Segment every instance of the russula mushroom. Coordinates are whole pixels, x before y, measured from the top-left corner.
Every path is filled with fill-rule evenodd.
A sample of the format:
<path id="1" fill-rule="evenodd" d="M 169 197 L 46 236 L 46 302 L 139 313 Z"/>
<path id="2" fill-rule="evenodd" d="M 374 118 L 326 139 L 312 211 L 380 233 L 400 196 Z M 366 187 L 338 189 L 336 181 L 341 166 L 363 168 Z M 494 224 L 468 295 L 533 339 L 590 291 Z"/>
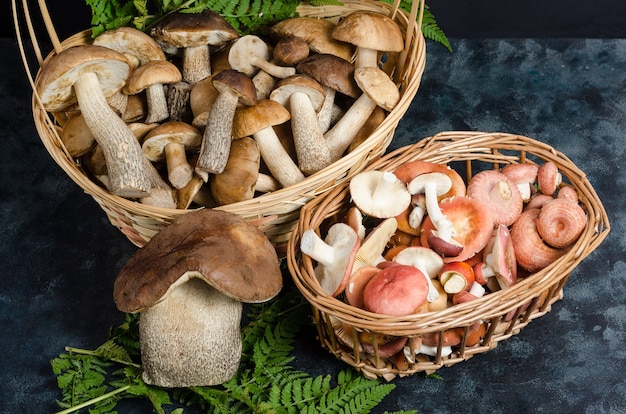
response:
<path id="1" fill-rule="evenodd" d="M 331 158 L 316 113 L 324 101 L 324 91 L 321 85 L 312 78 L 301 74 L 298 74 L 279 80 L 269 97 L 289 109 L 291 116 L 291 126 L 295 150 L 297 155 L 299 169 L 307 176 L 316 173 L 331 164 Z"/>
<path id="2" fill-rule="evenodd" d="M 256 91 L 250 78 L 240 71 L 230 69 L 221 71 L 212 78 L 213 85 L 219 93 L 210 110 L 207 125 L 204 131 L 198 160 L 195 169 L 199 172 L 218 174 L 224 171 L 230 150 L 233 121 L 237 106 L 240 102 L 244 105 L 254 105 L 256 101 Z"/>
<path id="3" fill-rule="evenodd" d="M 242 72 L 252 78 L 260 69 L 275 77 L 280 78 L 285 78 L 294 75 L 296 71 L 295 67 L 291 67 L 279 66 L 271 62 L 271 55 L 269 47 L 266 42 L 256 35 L 249 34 L 238 38 L 232 44 L 229 51 L 228 58 L 231 68 Z"/>
<path id="4" fill-rule="evenodd" d="M 537 173 L 537 183 L 538 183 L 540 192 L 547 195 L 553 195 L 561 183 L 562 179 L 562 175 L 559 171 L 558 167 L 553 161 L 547 161 L 540 166 L 539 167 Z"/>
<path id="5" fill-rule="evenodd" d="M 369 232 L 361 244 L 358 250 L 354 261 L 353 270 L 354 271 L 366 266 L 373 266 L 385 260 L 383 254 L 388 243 L 391 237 L 397 230 L 397 222 L 395 218 L 391 217 L 386 219 L 385 219 Z"/>
<path id="6" fill-rule="evenodd" d="M 517 218 L 522 211 L 523 207 L 523 199 L 516 184 L 504 174 L 496 170 L 484 170 L 475 174 L 467 185 L 467 196 L 480 201 L 489 209 L 494 223 L 496 225 L 501 223 L 510 226 Z"/>
<path id="7" fill-rule="evenodd" d="M 462 248 L 461 244 L 453 238 L 453 227 L 451 221 L 442 212 L 439 206 L 438 198 L 449 191 L 452 186 L 452 182 L 448 175 L 438 172 L 431 172 L 418 175 L 408 183 L 407 188 L 411 195 L 421 194 L 425 194 L 425 200 L 426 210 L 430 219 L 434 226 L 433 235 L 440 240 L 440 250 L 445 247 L 445 251 L 439 251 L 438 252 L 449 256 L 458 254 Z"/>
<path id="8" fill-rule="evenodd" d="M 378 55 L 379 51 L 388 52 L 401 52 L 404 48 L 404 38 L 400 29 L 397 23 L 387 16 L 373 11 L 359 10 L 346 15 L 332 32 L 332 37 L 337 40 L 352 44 L 356 46 L 355 67 L 378 67 Z"/>
<path id="9" fill-rule="evenodd" d="M 300 251 L 319 263 L 315 268 L 315 273 L 320 285 L 324 291 L 332 296 L 336 296 L 343 292 L 352 271 L 355 256 L 360 244 L 360 240 L 354 230 L 346 224 L 338 222 L 331 226 L 324 241 L 314 230 L 308 230 L 303 233 L 300 243 Z"/>
<path id="10" fill-rule="evenodd" d="M 336 92 L 352 98 L 356 98 L 362 93 L 354 79 L 354 66 L 348 61 L 334 55 L 328 54 L 314 54 L 300 62 L 296 67 L 297 71 L 313 78 L 324 88 L 324 93 L 325 97 L 324 102 L 318 113 L 318 120 L 320 124 L 320 128 L 324 133 L 330 128 Z"/>
<path id="11" fill-rule="evenodd" d="M 441 201 L 438 206 L 441 212 L 449 221 L 452 227 L 451 233 L 456 244 L 462 246 L 461 251 L 455 256 L 444 256 L 444 262 L 463 261 L 471 258 L 485 247 L 492 235 L 493 221 L 487 207 L 480 201 L 467 197 L 451 197 Z M 422 245 L 426 246 L 430 245 L 435 250 L 445 250 L 450 243 L 442 243 L 440 237 L 434 237 L 432 232 L 435 228 L 430 213 L 425 218 L 422 224 Z"/>
<path id="12" fill-rule="evenodd" d="M 425 277 L 428 288 L 426 300 L 429 302 L 435 302 L 439 297 L 439 292 L 430 279 L 436 279 L 444 264 L 443 259 L 434 251 L 426 247 L 418 246 L 411 246 L 402 250 L 393 258 L 393 262 L 411 266 L 418 268 Z"/>
<path id="13" fill-rule="evenodd" d="M 146 90 L 146 96 L 148 111 L 145 121 L 147 123 L 160 122 L 169 117 L 169 109 L 165 91 L 165 85 L 176 83 L 182 80 L 182 76 L 178 68 L 171 62 L 164 60 L 153 60 L 142 65 L 133 70 L 128 79 L 126 84 L 122 90 L 125 94 L 134 95 Z"/>
<path id="14" fill-rule="evenodd" d="M 340 159 L 360 129 L 365 123 L 375 108 L 379 106 L 388 111 L 393 110 L 401 98 L 397 87 L 385 72 L 375 67 L 364 67 L 355 69 L 354 78 L 362 93 L 353 103 L 345 113 L 324 136 L 333 162 Z"/>
<path id="15" fill-rule="evenodd" d="M 537 164 L 526 162 L 528 163 L 510 164 L 499 170 L 510 179 L 517 186 L 522 198 L 525 202 L 529 200 L 533 192 L 532 186 L 537 180 L 537 174 L 539 166 Z"/>
<path id="16" fill-rule="evenodd" d="M 181 216 L 158 233 L 131 257 L 121 270 L 114 283 L 114 299 L 119 311 L 132 313 L 141 312 L 139 325 L 143 378 L 146 383 L 166 387 L 202 386 L 219 384 L 231 378 L 238 369 L 241 352 L 240 326 L 243 302 L 258 303 L 266 301 L 278 294 L 282 287 L 282 278 L 276 251 L 263 232 L 236 214 L 212 209 L 200 209 Z"/>
<path id="17" fill-rule="evenodd" d="M 371 279 L 382 270 L 376 266 L 366 266 L 360 268 L 352 273 L 349 277 L 344 290 L 346 302 L 350 305 L 359 308 L 364 308 L 363 297 L 363 291 Z"/>
<path id="18" fill-rule="evenodd" d="M 395 316 L 402 316 L 414 313 L 423 303 L 426 299 L 428 288 L 425 277 L 420 270 L 412 266 L 406 265 L 387 266 L 371 278 L 367 284 L 363 292 L 363 299 L 364 309 L 379 314 Z"/>
<path id="19" fill-rule="evenodd" d="M 289 111 L 276 101 L 267 99 L 259 101 L 253 106 L 238 108 L 234 116 L 234 122 L 232 134 L 235 139 L 251 135 L 256 141 L 260 151 L 262 159 L 274 178 L 284 187 L 292 186 L 306 178 L 281 143 L 273 127 L 287 122 L 291 117 Z"/>
<path id="20" fill-rule="evenodd" d="M 330 20 L 304 16 L 300 16 L 281 20 L 271 27 L 270 32 L 275 37 L 295 36 L 301 38 L 308 43 L 310 49 L 317 54 L 331 54 L 349 61 L 352 57 L 355 48 L 349 43 L 339 41 L 332 38 L 332 32 L 335 28 L 337 24 Z"/>
<path id="21" fill-rule="evenodd" d="M 211 192 L 216 202 L 220 205 L 224 205 L 251 199 L 254 197 L 257 181 L 259 176 L 260 158 L 260 152 L 257 144 L 254 139 L 247 137 L 233 140 L 228 161 L 224 170 L 221 174 L 217 174 L 212 177 L 210 181 Z"/>
<path id="22" fill-rule="evenodd" d="M 147 133 L 144 138 L 142 146 L 143 152 L 150 161 L 155 162 L 165 159 L 167 164 L 168 177 L 170 182 L 174 188 L 179 189 L 183 188 L 191 180 L 193 173 L 193 168 L 187 160 L 186 151 L 192 151 L 196 150 L 200 147 L 202 135 L 198 129 L 186 123 L 179 121 L 169 121 L 158 126 Z"/>
<path id="23" fill-rule="evenodd" d="M 150 33 L 157 41 L 173 47 L 183 49 L 182 78 L 192 85 L 211 75 L 210 52 L 208 45 L 219 46 L 238 38 L 238 33 L 224 18 L 217 13 L 208 9 L 198 13 L 183 13 L 175 12 L 167 15 L 153 27 Z"/>
<path id="24" fill-rule="evenodd" d="M 557 198 L 548 202 L 541 208 L 537 222 L 537 231 L 544 241 L 550 245 L 557 248 L 563 248 L 568 246 L 575 242 L 584 230 L 587 223 L 587 219 L 586 214 L 582 207 L 577 203 L 564 198 Z"/>
<path id="25" fill-rule="evenodd" d="M 500 224 L 494 229 L 492 237 L 483 250 L 482 261 L 473 266 L 480 272 L 479 278 L 485 280 L 494 291 L 493 284 L 489 282 L 493 276 L 497 282 L 497 289 L 505 289 L 515 285 L 517 278 L 517 264 L 514 246 L 511 240 L 510 232 L 507 226 L 503 224 Z"/>
<path id="26" fill-rule="evenodd" d="M 143 154 L 140 144 L 126 124 L 107 104 L 106 97 L 120 90 L 123 86 L 130 73 L 130 67 L 126 58 L 121 54 L 111 49 L 100 46 L 82 45 L 68 48 L 56 55 L 43 66 L 36 86 L 38 94 L 45 109 L 51 112 L 58 112 L 77 102 L 85 121 L 105 155 L 109 180 L 109 190 L 115 195 L 128 198 L 140 198 L 148 195 L 151 188 L 149 163 Z"/>
<path id="27" fill-rule="evenodd" d="M 446 293 L 451 294 L 455 294 L 467 289 L 469 289 L 474 282 L 474 273 L 471 265 L 465 262 L 450 262 L 443 265 L 438 275 L 440 281 L 443 286 Z"/>
<path id="28" fill-rule="evenodd" d="M 359 173 L 352 178 L 349 185 L 350 195 L 355 205 L 366 215 L 378 218 L 386 218 L 398 216 L 408 207 L 411 201 L 411 195 L 404 184 L 392 173 L 383 171 L 372 170 Z"/>
<path id="29" fill-rule="evenodd" d="M 458 172 L 445 164 L 431 162 L 420 160 L 413 160 L 404 163 L 395 169 L 393 172 L 401 181 L 407 185 L 415 178 L 419 175 L 426 173 L 437 172 L 447 175 L 451 181 L 451 187 L 449 191 L 437 197 L 440 202 L 442 199 L 454 196 L 466 196 L 466 188 L 464 180 Z"/>
<path id="30" fill-rule="evenodd" d="M 537 229 L 537 220 L 541 210 L 537 208 L 533 208 L 524 211 L 511 227 L 510 233 L 518 265 L 529 272 L 536 272 L 546 267 L 566 253 L 566 248 L 557 248 L 547 245 L 540 236 Z"/>

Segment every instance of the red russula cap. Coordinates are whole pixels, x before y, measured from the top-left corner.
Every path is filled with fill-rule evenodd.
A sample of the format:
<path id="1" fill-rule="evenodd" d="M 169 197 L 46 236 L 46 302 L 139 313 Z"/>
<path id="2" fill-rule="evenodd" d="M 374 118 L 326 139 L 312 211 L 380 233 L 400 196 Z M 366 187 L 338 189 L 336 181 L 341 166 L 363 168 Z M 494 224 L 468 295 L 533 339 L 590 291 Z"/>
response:
<path id="1" fill-rule="evenodd" d="M 386 315 L 401 316 L 413 313 L 417 308 L 423 304 L 426 299 L 428 290 L 428 286 L 425 278 L 421 271 L 412 266 L 400 265 L 388 267 L 382 270 L 370 280 L 364 290 L 363 295 L 364 306 L 366 310 L 377 313 Z"/>
<path id="2" fill-rule="evenodd" d="M 494 224 L 501 224 L 510 225 L 517 219 L 523 208 L 523 201 L 517 185 L 504 174 L 495 170 L 484 170 L 474 175 L 467 186 L 467 193 L 468 197 L 482 201 L 487 207 L 491 213 Z"/>

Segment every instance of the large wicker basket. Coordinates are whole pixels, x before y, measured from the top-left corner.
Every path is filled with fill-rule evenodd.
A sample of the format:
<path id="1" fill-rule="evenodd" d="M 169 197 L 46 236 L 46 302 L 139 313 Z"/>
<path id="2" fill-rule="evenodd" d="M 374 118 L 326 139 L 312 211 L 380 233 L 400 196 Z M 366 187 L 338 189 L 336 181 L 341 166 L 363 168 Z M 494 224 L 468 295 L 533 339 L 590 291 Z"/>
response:
<path id="1" fill-rule="evenodd" d="M 348 182 L 308 203 L 301 211 L 298 227 L 293 231 L 288 247 L 287 256 L 289 269 L 298 288 L 311 305 L 321 344 L 341 360 L 351 365 L 368 377 L 383 377 L 389 380 L 397 376 L 411 375 L 417 372 L 432 372 L 442 367 L 452 365 L 494 348 L 499 342 L 519 333 L 528 323 L 550 311 L 552 303 L 562 298 L 564 285 L 575 266 L 599 246 L 610 231 L 608 217 L 596 193 L 583 173 L 563 154 L 548 145 L 526 137 L 504 133 L 446 132 L 422 140 L 412 145 L 395 150 L 368 166 L 367 170 L 391 171 L 406 162 L 419 159 L 439 163 L 445 163 L 465 171 L 469 179 L 474 171 L 499 168 L 511 163 L 530 161 L 540 164 L 547 160 L 556 163 L 564 177 L 564 182 L 570 183 L 577 190 L 581 204 L 587 213 L 588 221 L 582 234 L 570 251 L 546 268 L 528 276 L 512 287 L 489 294 L 478 299 L 453 306 L 441 311 L 417 314 L 401 317 L 384 316 L 350 306 L 339 298 L 333 298 L 322 289 L 317 281 L 312 260 L 299 252 L 300 238 L 305 231 L 313 229 L 323 234 L 328 225 L 345 214 L 350 205 Z M 355 338 L 360 331 L 372 335 L 405 336 L 409 338 L 408 346 L 412 346 L 420 336 L 429 333 L 437 333 L 443 339 L 443 331 L 453 328 L 466 328 L 481 319 L 487 327 L 485 336 L 477 345 L 470 347 L 462 343 L 448 356 L 442 356 L 442 342 L 438 346 L 436 356 L 420 358 L 408 363 L 397 364 L 391 359 L 359 352 L 357 347 L 345 346 L 346 338 L 338 338 L 336 327 L 348 325 Z"/>
<path id="2" fill-rule="evenodd" d="M 337 20 L 355 10 L 371 10 L 391 16 L 399 25 L 405 36 L 405 49 L 398 57 L 394 72 L 394 78 L 400 89 L 401 97 L 397 106 L 362 144 L 339 160 L 295 185 L 245 201 L 217 207 L 238 214 L 247 219 L 254 220 L 276 246 L 285 245 L 297 221 L 300 207 L 315 196 L 324 192 L 361 170 L 372 160 L 380 156 L 390 144 L 399 121 L 407 110 L 418 89 L 425 64 L 425 41 L 420 29 L 424 4 L 423 0 L 416 0 L 410 14 L 385 3 L 369 0 L 345 0 L 342 6 L 313 7 L 305 4 L 299 6 L 298 15 Z M 141 246 L 163 227 L 180 215 L 188 211 L 147 206 L 131 200 L 114 196 L 90 179 L 79 163 L 68 154 L 59 135 L 59 121 L 44 110 L 35 91 L 33 95 L 32 108 L 36 127 L 43 143 L 54 160 L 84 191 L 95 199 L 106 213 L 111 223 L 122 231 L 132 243 Z M 46 25 L 49 39 L 39 39 L 34 28 L 35 17 L 26 0 L 19 4 L 12 0 L 13 10 L 19 45 L 27 73 L 34 91 L 36 83 L 36 68 L 32 68 L 32 57 L 41 66 L 45 58 L 41 48 L 51 43 L 54 49 L 51 55 L 71 46 L 90 43 L 90 29 L 74 35 L 64 41 L 59 41 L 44 2 L 40 1 L 35 9 L 40 12 Z"/>

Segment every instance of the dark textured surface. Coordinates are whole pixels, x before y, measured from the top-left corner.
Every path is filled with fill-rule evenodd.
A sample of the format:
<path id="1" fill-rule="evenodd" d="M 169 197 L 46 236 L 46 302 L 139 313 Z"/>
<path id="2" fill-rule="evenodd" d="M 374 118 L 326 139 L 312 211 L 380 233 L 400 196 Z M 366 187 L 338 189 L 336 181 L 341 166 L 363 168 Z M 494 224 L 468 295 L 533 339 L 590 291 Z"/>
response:
<path id="1" fill-rule="evenodd" d="M 380 410 L 417 409 L 423 413 L 626 413 L 626 350 L 626 286 L 624 216 L 626 173 L 623 167 L 626 136 L 626 40 L 519 40 L 453 40 L 454 54 L 429 42 L 426 73 L 414 102 L 399 126 L 392 147 L 399 147 L 444 130 L 510 131 L 542 140 L 567 154 L 589 177 L 609 213 L 613 230 L 603 244 L 574 271 L 564 289 L 565 299 L 554 304 L 552 311 L 491 351 L 438 372 L 443 379 L 429 379 L 419 375 L 393 381 L 397 388 L 379 405 Z M 0 293 L 1 359 L 0 413 L 46 413 L 55 411 L 58 391 L 48 362 L 69 345 L 92 349 L 104 340 L 108 327 L 123 321 L 112 300 L 112 283 L 118 271 L 136 248 L 109 223 L 100 207 L 56 166 L 37 137 L 30 110 L 30 91 L 14 40 L 0 40 L 3 62 L 0 66 L 0 122 L 4 146 L 1 155 Z M 337 372 L 345 366 L 318 346 L 312 330 L 302 333 L 293 365 L 313 375 Z M 149 405 L 130 401 L 119 407 L 120 413 L 149 413 Z"/>

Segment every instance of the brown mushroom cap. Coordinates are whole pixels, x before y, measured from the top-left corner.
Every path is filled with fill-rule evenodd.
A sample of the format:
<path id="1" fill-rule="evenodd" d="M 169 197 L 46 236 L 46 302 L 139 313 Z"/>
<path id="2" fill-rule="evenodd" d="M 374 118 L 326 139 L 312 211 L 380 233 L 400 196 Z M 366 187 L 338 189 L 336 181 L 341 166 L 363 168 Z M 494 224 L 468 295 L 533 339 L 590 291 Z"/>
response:
<path id="1" fill-rule="evenodd" d="M 337 26 L 331 34 L 334 39 L 349 43 L 359 47 L 381 51 L 398 52 L 403 50 L 404 46 L 404 41 L 402 33 L 398 25 L 390 18 L 382 14 L 376 12 L 363 10 L 353 12 L 346 16 Z"/>
<path id="2" fill-rule="evenodd" d="M 335 28 L 336 24 L 329 20 L 322 19 L 311 17 L 301 16 L 282 20 L 274 24 L 270 30 L 271 34 L 275 36 L 286 36 L 293 35 L 304 39 L 309 45 L 310 49 L 317 53 L 328 54 L 332 54 L 347 60 L 351 59 L 354 49 L 351 44 L 339 41 L 332 38 L 332 32 Z"/>
<path id="3" fill-rule="evenodd" d="M 354 66 L 348 61 L 334 55 L 328 54 L 314 54 L 300 62 L 296 67 L 297 71 L 311 77 L 324 86 L 332 89 L 345 95 L 355 98 L 361 94 L 361 91 L 354 79 Z"/>
<path id="4" fill-rule="evenodd" d="M 119 273 L 114 284 L 114 301 L 121 312 L 138 312 L 160 301 L 179 284 L 183 283 L 191 277 L 197 277 L 226 295 L 242 302 L 256 303 L 271 299 L 282 289 L 282 277 L 276 252 L 264 233 L 241 217 L 233 213 L 212 209 L 201 209 L 184 214 L 162 230 L 133 255 Z"/>
<path id="5" fill-rule="evenodd" d="M 162 19 L 159 24 L 150 32 L 155 38 L 167 44 L 180 48 L 208 45 L 222 45 L 238 37 L 238 33 L 224 18 L 214 11 L 209 10 L 205 10 L 199 13 L 172 13 Z"/>
<path id="6" fill-rule="evenodd" d="M 178 82 L 182 79 L 182 75 L 177 67 L 171 62 L 163 60 L 154 60 L 138 67 L 131 73 L 122 91 L 127 94 L 132 95 L 139 93 L 150 86 L 156 84 L 170 84 Z"/>
<path id="7" fill-rule="evenodd" d="M 234 117 L 232 134 L 235 139 L 253 135 L 257 132 L 266 128 L 285 123 L 290 120 L 291 116 L 288 110 L 281 104 L 273 100 L 265 99 L 258 101 L 254 106 L 242 106 L 237 109 Z"/>
<path id="8" fill-rule="evenodd" d="M 169 121 L 156 127 L 146 134 L 142 145 L 142 149 L 147 158 L 154 162 L 161 160 L 165 157 L 165 147 L 169 144 L 173 143 L 182 145 L 190 150 L 199 148 L 201 141 L 202 134 L 198 129 L 191 125 L 180 121 Z"/>

